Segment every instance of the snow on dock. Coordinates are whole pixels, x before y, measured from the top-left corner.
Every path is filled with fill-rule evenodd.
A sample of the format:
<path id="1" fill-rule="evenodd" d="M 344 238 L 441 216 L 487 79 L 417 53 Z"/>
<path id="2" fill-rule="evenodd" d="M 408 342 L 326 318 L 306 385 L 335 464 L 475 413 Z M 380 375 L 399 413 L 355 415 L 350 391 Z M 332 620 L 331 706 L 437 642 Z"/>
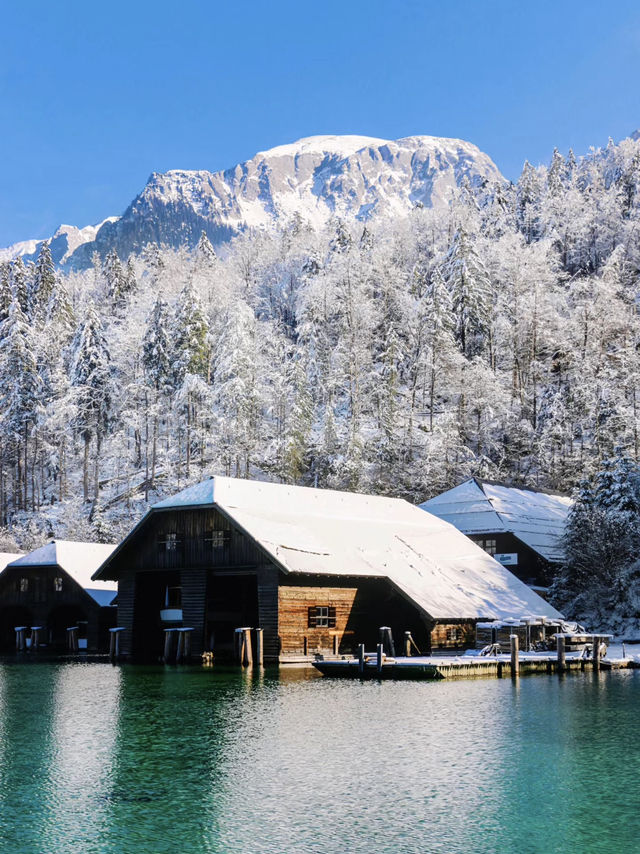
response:
<path id="1" fill-rule="evenodd" d="M 595 662 L 580 652 L 568 653 L 561 659 L 556 654 L 532 652 L 518 654 L 514 668 L 512 653 L 487 656 L 468 654 L 448 656 L 381 657 L 375 652 L 365 652 L 363 661 L 358 658 L 350 658 L 314 661 L 312 665 L 324 675 L 337 678 L 392 679 L 408 679 L 417 680 L 490 677 L 497 678 L 538 673 L 550 673 L 596 669 L 608 670 L 629 668 L 640 668 L 640 656 L 621 659 L 603 659 Z"/>

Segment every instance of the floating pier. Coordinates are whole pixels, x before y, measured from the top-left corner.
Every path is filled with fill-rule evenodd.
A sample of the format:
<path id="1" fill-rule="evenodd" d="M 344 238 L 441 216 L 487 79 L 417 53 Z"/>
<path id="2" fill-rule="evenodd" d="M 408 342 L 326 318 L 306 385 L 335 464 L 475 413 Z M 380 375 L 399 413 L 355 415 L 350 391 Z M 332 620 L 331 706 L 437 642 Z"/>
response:
<path id="1" fill-rule="evenodd" d="M 486 677 L 501 678 L 538 673 L 561 673 L 571 671 L 624 669 L 629 668 L 640 668 L 640 662 L 633 659 L 609 659 L 601 657 L 602 643 L 611 636 L 597 635 L 589 636 L 592 641 L 592 653 L 588 656 L 583 652 L 566 652 L 565 637 L 558 638 L 557 652 L 522 652 L 519 648 L 519 639 L 517 635 L 512 635 L 510 652 L 491 655 L 481 655 L 474 652 L 455 656 L 408 656 L 394 657 L 385 655 L 381 644 L 372 652 L 365 651 L 363 644 L 359 648 L 357 657 L 314 661 L 312 665 L 324 675 L 340 678 L 407 679 L 420 680 L 473 678 Z"/>

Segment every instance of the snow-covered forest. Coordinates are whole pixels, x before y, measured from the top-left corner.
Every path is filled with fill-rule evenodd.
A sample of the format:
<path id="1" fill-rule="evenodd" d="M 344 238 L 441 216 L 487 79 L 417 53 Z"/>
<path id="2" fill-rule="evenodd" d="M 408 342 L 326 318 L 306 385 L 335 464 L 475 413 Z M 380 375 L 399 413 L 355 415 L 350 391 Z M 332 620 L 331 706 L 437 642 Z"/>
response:
<path id="1" fill-rule="evenodd" d="M 421 501 L 471 475 L 569 492 L 620 445 L 637 462 L 640 451 L 640 318 L 637 301 L 640 269 L 640 141 L 628 139 L 579 159 L 555 151 L 547 167 L 524 166 L 519 182 L 460 188 L 445 211 L 416 207 L 407 218 L 332 223 L 320 233 L 299 217 L 271 230 L 248 231 L 215 251 L 204 234 L 196 249 L 167 249 L 151 243 L 131 258 L 96 257 L 90 271 L 63 273 L 55 269 L 45 244 L 35 265 L 18 260 L 0 267 L 0 515 L 6 543 L 32 547 L 50 532 L 70 538 L 116 539 L 138 519 L 150 501 L 213 473 L 264 477 L 296 483 L 390 494 Z"/>

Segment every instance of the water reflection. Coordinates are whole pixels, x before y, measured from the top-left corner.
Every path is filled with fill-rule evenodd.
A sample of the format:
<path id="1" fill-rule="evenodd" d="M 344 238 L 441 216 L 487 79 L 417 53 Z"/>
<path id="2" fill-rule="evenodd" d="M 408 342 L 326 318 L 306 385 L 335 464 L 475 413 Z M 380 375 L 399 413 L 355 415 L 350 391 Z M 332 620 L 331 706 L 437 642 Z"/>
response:
<path id="1" fill-rule="evenodd" d="M 55 854 L 79 850 L 99 854 L 184 852 L 286 852 L 290 854 L 382 852 L 584 852 L 633 851 L 639 828 L 635 803 L 640 790 L 636 777 L 635 709 L 640 698 L 640 673 L 625 672 L 462 682 L 422 683 L 335 682 L 297 671 L 283 673 L 191 668 L 43 665 L 0 666 L 0 851 Z"/>

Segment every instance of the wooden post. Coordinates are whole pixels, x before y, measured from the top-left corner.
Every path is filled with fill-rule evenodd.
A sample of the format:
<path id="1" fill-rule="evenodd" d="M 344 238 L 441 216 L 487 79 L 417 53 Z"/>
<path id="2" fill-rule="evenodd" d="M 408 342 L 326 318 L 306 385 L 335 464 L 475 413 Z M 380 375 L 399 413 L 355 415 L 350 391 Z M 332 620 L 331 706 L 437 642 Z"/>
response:
<path id="1" fill-rule="evenodd" d="M 191 635 L 194 629 L 190 627 L 183 627 L 180 631 L 180 633 L 183 637 L 183 653 L 185 661 L 189 661 L 191 654 Z"/>
<path id="2" fill-rule="evenodd" d="M 244 628 L 242 636 L 242 666 L 251 666 L 253 661 L 251 638 L 251 628 Z"/>
<path id="3" fill-rule="evenodd" d="M 411 648 L 412 636 L 410 631 L 405 631 L 404 638 L 404 644 L 405 648 L 404 653 L 406 657 L 411 657 Z"/>
<path id="4" fill-rule="evenodd" d="M 303 652 L 304 656 L 308 656 L 308 637 L 304 635 L 303 640 Z"/>
<path id="5" fill-rule="evenodd" d="M 21 626 L 19 627 L 15 627 L 16 639 L 16 651 L 23 651 L 25 648 L 25 631 L 26 627 Z"/>
<path id="6" fill-rule="evenodd" d="M 256 666 L 261 667 L 263 666 L 263 628 L 255 628 L 256 640 Z"/>
<path id="7" fill-rule="evenodd" d="M 379 630 L 380 636 L 380 640 L 385 646 L 388 653 L 391 657 L 395 657 L 395 650 L 393 637 L 391 628 L 387 626 L 382 626 Z"/>
<path id="8" fill-rule="evenodd" d="M 333 638 L 333 654 L 337 656 L 339 653 L 339 642 L 340 640 L 338 635 L 334 633 Z"/>
<path id="9" fill-rule="evenodd" d="M 529 621 L 527 621 L 525 631 L 525 641 L 526 651 L 529 652 L 531 651 L 531 626 Z"/>
<path id="10" fill-rule="evenodd" d="M 359 644 L 358 649 L 358 660 L 359 664 L 358 667 L 360 675 L 364 674 L 365 650 L 365 644 Z"/>
<path id="11" fill-rule="evenodd" d="M 560 672 L 564 671 L 566 667 L 565 648 L 565 640 L 564 636 L 558 636 L 556 640 L 557 644 L 557 665 Z"/>
<path id="12" fill-rule="evenodd" d="M 74 627 L 67 627 L 68 647 L 70 652 L 74 653 L 78 651 L 78 641 L 77 637 L 78 627 L 74 625 Z"/>
<path id="13" fill-rule="evenodd" d="M 32 649 L 38 649 L 40 641 L 40 633 L 43 627 L 39 626 L 34 626 L 36 627 L 31 627 L 32 633 Z"/>
<path id="14" fill-rule="evenodd" d="M 184 633 L 178 629 L 177 635 L 178 634 L 177 648 L 176 655 L 176 663 L 180 663 L 182 661 L 183 655 Z"/>
<path id="15" fill-rule="evenodd" d="M 592 653 L 593 667 L 594 671 L 600 670 L 600 637 L 594 634 L 593 638 Z"/>
<path id="16" fill-rule="evenodd" d="M 517 634 L 513 634 L 510 636 L 511 656 L 511 675 L 514 677 L 519 675 L 519 639 Z"/>
<path id="17" fill-rule="evenodd" d="M 170 663 L 172 642 L 173 634 L 175 629 L 169 628 L 165 628 L 164 632 L 165 634 L 163 660 L 165 664 Z M 112 636 L 112 645 L 115 653 L 115 632 Z"/>
<path id="18" fill-rule="evenodd" d="M 382 671 L 383 653 L 383 644 L 379 643 L 377 646 L 377 657 L 376 655 L 377 671 L 380 676 Z"/>

